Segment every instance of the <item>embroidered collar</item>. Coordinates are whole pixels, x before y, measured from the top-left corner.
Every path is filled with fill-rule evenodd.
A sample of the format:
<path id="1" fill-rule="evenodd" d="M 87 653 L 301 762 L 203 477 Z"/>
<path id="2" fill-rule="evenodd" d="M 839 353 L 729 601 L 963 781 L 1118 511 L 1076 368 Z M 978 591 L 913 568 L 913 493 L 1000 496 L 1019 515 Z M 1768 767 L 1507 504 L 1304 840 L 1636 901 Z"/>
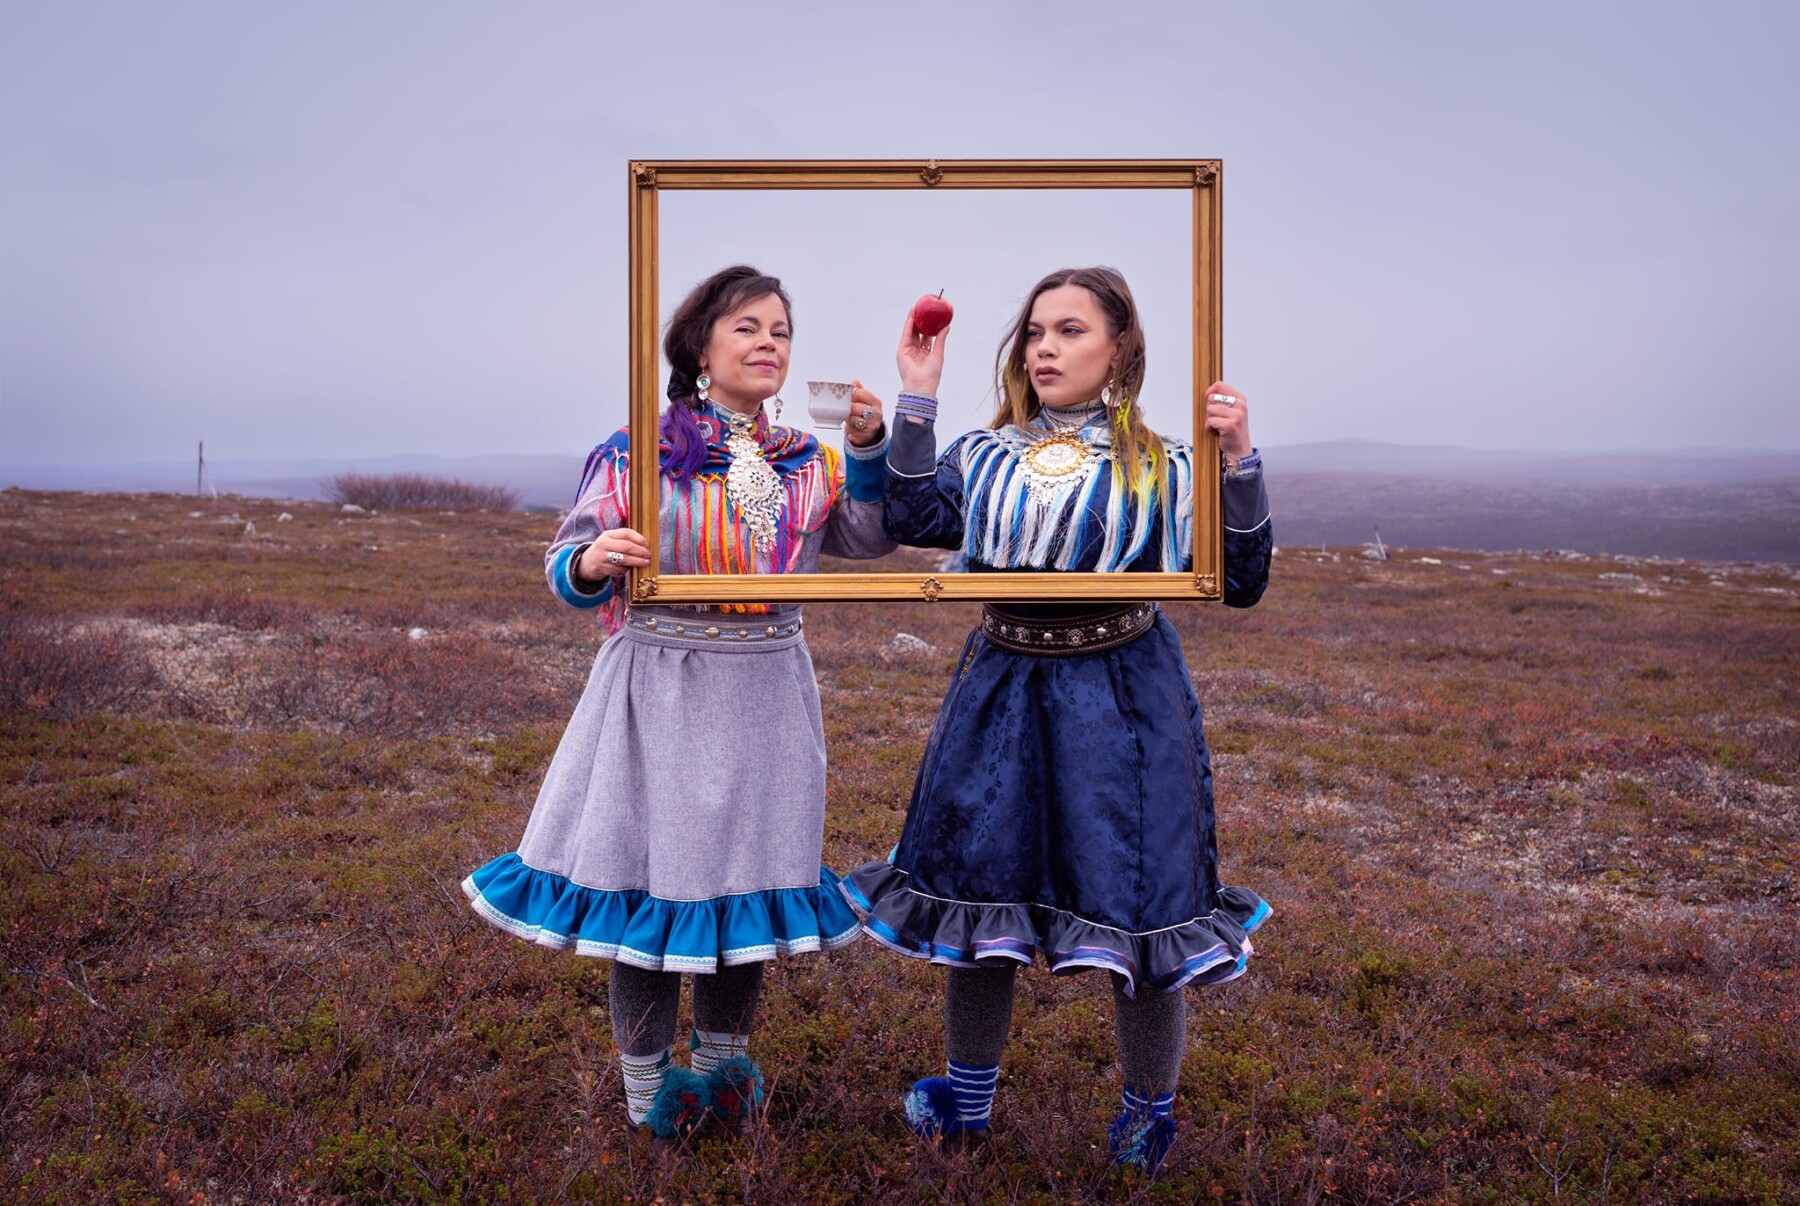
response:
<path id="1" fill-rule="evenodd" d="M 817 453 L 817 442 L 811 435 L 792 428 L 771 424 L 765 410 L 754 415 L 754 439 L 765 460 L 782 475 L 792 472 Z M 731 420 L 732 412 L 714 403 L 710 403 L 695 416 L 707 444 L 707 458 L 699 473 L 704 476 L 725 476 L 734 457 L 730 445 L 733 439 Z"/>

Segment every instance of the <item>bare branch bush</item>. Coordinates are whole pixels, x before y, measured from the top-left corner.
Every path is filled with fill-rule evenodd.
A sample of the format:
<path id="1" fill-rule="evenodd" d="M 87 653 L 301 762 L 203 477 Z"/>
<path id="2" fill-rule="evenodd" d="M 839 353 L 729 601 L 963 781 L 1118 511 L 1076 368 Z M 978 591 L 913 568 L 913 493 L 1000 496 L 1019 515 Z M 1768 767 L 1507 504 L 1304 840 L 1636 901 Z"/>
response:
<path id="1" fill-rule="evenodd" d="M 327 483 L 330 500 L 343 505 L 355 505 L 369 511 L 417 510 L 496 511 L 503 512 L 517 510 L 520 500 L 518 492 L 507 487 L 418 474 L 367 474 L 351 471 L 332 477 Z"/>
<path id="2" fill-rule="evenodd" d="M 15 609 L 0 609 L 0 714 L 23 711 L 63 718 L 126 709 L 153 694 L 161 681 L 145 654 L 117 631 L 81 630 L 30 617 Z"/>

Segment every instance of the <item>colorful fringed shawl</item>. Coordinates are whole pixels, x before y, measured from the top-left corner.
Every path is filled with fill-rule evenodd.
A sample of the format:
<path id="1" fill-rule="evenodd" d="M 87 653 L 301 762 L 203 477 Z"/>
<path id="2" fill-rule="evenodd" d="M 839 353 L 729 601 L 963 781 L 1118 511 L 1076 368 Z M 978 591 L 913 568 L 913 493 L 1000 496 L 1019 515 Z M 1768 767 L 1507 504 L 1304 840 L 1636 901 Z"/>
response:
<path id="1" fill-rule="evenodd" d="M 1079 436 L 1096 454 L 1093 464 L 1050 487 L 1031 481 L 1024 454 L 1048 433 L 1045 429 L 1010 427 L 972 432 L 960 438 L 947 456 L 960 464 L 965 503 L 962 549 L 969 560 L 999 569 L 1096 570 L 1109 573 L 1125 569 L 1179 571 L 1192 565 L 1192 447 L 1181 440 L 1165 439 L 1166 465 L 1154 489 L 1132 489 L 1114 469 L 1111 432 L 1100 422 L 1083 427 Z"/>
<path id="2" fill-rule="evenodd" d="M 676 483 L 665 474 L 660 478 L 659 565 L 666 574 L 792 573 L 805 553 L 806 538 L 823 528 L 845 485 L 842 453 L 806 433 L 770 424 L 766 416 L 757 416 L 757 441 L 783 487 L 784 503 L 773 543 L 758 543 L 727 494 L 726 483 L 731 457 L 726 445 L 728 426 L 709 411 L 697 417 L 707 443 L 707 459 L 692 478 Z M 576 509 L 592 508 L 601 531 L 630 525 L 629 485 L 630 433 L 623 429 L 590 452 L 577 494 Z M 601 624 L 611 631 L 623 623 L 624 599 L 614 598 L 602 606 Z M 766 605 L 732 604 L 695 610 L 763 613 Z M 666 467 L 671 449 L 665 441 L 659 444 L 659 463 Z"/>

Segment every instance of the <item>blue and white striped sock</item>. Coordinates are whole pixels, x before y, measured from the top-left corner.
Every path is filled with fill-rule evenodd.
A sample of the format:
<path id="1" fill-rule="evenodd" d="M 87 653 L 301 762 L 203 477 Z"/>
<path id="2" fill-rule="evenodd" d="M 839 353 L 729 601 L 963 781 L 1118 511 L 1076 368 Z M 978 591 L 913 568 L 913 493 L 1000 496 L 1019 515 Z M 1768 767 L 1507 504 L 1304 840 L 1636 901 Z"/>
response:
<path id="1" fill-rule="evenodd" d="M 949 1060 L 947 1064 L 947 1078 L 951 1085 L 956 1099 L 957 1121 L 964 1130 L 983 1130 L 988 1128 L 999 1068 L 998 1064 L 980 1066 Z"/>
<path id="2" fill-rule="evenodd" d="M 632 1056 L 621 1053 L 620 1058 L 628 1116 L 633 1125 L 643 1125 L 665 1080 L 665 1074 L 672 1064 L 671 1050 L 667 1048 L 651 1056 Z"/>
<path id="3" fill-rule="evenodd" d="M 1122 1102 L 1124 1113 L 1132 1115 L 1145 1115 L 1155 1118 L 1172 1118 L 1175 1093 L 1171 1091 L 1153 1096 L 1146 1095 L 1128 1086 L 1122 1086 Z"/>

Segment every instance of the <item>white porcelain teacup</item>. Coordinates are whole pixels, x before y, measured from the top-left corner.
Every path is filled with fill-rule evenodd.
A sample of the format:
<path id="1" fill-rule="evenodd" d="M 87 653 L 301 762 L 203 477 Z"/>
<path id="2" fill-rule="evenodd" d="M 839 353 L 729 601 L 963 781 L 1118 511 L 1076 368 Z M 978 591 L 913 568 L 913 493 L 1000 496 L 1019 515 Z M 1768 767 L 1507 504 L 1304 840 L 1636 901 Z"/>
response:
<path id="1" fill-rule="evenodd" d="M 825 381 L 808 381 L 809 397 L 808 410 L 815 423 L 823 427 L 841 428 L 850 414 L 855 387 L 853 383 Z"/>

